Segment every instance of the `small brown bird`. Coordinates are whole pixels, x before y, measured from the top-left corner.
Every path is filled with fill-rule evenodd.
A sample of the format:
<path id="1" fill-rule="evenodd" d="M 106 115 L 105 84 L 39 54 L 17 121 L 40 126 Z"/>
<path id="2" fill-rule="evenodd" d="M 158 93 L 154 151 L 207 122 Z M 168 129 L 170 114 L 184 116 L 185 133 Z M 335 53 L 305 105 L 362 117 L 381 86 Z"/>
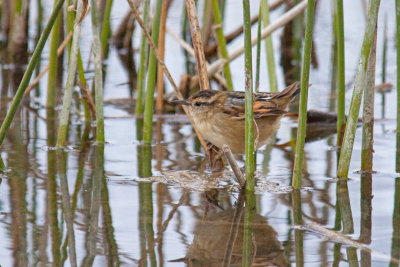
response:
<path id="1" fill-rule="evenodd" d="M 187 106 L 196 126 L 203 138 L 220 148 L 225 144 L 229 146 L 232 152 L 236 154 L 245 154 L 245 92 L 232 92 L 212 90 L 202 90 L 192 95 L 186 100 L 179 100 L 174 102 Z M 300 91 L 299 82 L 295 82 L 282 91 L 274 93 L 268 93 L 262 92 L 258 93 L 254 93 L 253 108 L 255 124 L 255 143 L 256 149 L 266 144 L 271 136 L 276 132 L 279 127 L 281 118 L 286 112 L 287 106 Z"/>

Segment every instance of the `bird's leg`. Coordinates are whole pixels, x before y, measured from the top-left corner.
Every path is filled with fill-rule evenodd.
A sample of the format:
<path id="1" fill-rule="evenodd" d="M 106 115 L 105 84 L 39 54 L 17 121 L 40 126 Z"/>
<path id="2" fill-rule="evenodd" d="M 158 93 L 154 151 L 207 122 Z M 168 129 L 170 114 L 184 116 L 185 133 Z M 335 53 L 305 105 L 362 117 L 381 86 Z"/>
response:
<path id="1" fill-rule="evenodd" d="M 222 157 L 223 151 L 219 149 L 219 148 L 210 143 L 209 142 L 207 146 L 208 150 L 208 154 L 210 165 L 212 172 L 218 172 L 222 171 L 224 167 L 224 162 L 223 164 Z"/>

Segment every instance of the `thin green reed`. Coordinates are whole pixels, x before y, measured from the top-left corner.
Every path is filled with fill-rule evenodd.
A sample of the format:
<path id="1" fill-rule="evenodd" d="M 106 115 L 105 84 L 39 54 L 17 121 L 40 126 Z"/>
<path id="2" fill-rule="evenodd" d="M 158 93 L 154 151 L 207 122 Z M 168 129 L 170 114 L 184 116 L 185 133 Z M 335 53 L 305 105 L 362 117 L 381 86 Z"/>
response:
<path id="1" fill-rule="evenodd" d="M 337 57 L 337 84 L 338 88 L 337 109 L 337 145 L 339 146 L 341 143 L 341 137 L 342 129 L 345 119 L 345 55 L 344 32 L 343 7 L 343 0 L 335 0 L 335 22 L 336 26 L 335 28 L 336 32 L 335 35 L 336 39 Z"/>
<path id="2" fill-rule="evenodd" d="M 37 63 L 40 59 L 40 56 L 45 44 L 47 39 L 54 24 L 58 14 L 62 7 L 65 0 L 59 0 L 56 4 L 51 14 L 47 24 L 43 31 L 29 63 L 18 88 L 10 108 L 1 126 L 0 131 L 0 147 L 3 142 L 7 132 L 12 122 L 14 116 L 16 112 L 23 97 L 25 91 L 29 84 L 30 79 Z"/>
<path id="3" fill-rule="evenodd" d="M 37 35 L 35 38 L 35 46 L 36 46 L 40 37 L 40 33 L 42 32 L 43 12 L 42 4 L 41 0 L 37 0 L 37 6 L 36 4 L 37 12 Z M 40 85 L 39 82 L 35 88 L 35 96 L 38 97 L 40 96 Z M 39 61 L 36 67 L 35 76 L 38 76 L 41 70 L 40 63 L 40 61 Z"/>
<path id="4" fill-rule="evenodd" d="M 356 75 L 354 88 L 350 108 L 349 115 L 347 120 L 345 132 L 342 145 L 337 174 L 338 177 L 347 178 L 350 164 L 356 130 L 361 102 L 362 95 L 366 82 L 366 75 L 367 65 L 374 37 L 375 28 L 377 23 L 378 13 L 380 4 L 380 0 L 371 0 L 368 15 L 366 29 L 363 42 Z"/>
<path id="5" fill-rule="evenodd" d="M 150 144 L 152 139 L 152 127 L 153 113 L 154 99 L 155 79 L 156 81 L 157 62 L 156 57 L 152 51 L 150 51 L 149 65 L 148 66 L 147 81 L 146 100 L 145 104 L 144 117 L 143 140 L 146 144 Z M 159 29 L 160 23 L 162 0 L 157 0 L 156 2 L 155 11 L 152 29 L 152 40 L 154 44 L 158 44 Z"/>
<path id="6" fill-rule="evenodd" d="M 255 92 L 259 92 L 260 76 L 260 63 L 261 45 L 261 15 L 258 16 L 257 33 L 257 41 L 256 60 L 256 64 L 255 83 Z M 260 3 L 259 14 L 261 14 L 261 5 Z"/>
<path id="7" fill-rule="evenodd" d="M 243 0 L 243 18 L 244 38 L 245 60 L 245 137 L 246 141 L 245 145 L 246 157 L 245 163 L 246 185 L 246 190 L 250 191 L 254 191 L 254 172 L 255 168 L 254 143 L 254 127 L 253 104 L 252 63 L 252 56 L 251 33 L 250 10 L 250 5 L 249 0 Z"/>
<path id="8" fill-rule="evenodd" d="M 227 50 L 225 37 L 223 33 L 223 23 L 220 12 L 218 0 L 212 0 L 212 6 L 214 15 L 214 19 L 216 27 L 216 32 L 218 44 L 222 58 L 226 59 L 227 60 L 228 58 L 228 54 Z M 229 91 L 234 91 L 233 86 L 232 77 L 229 65 L 229 64 L 228 60 L 224 66 L 224 73 L 227 84 L 227 86 Z"/>
<path id="9" fill-rule="evenodd" d="M 396 0 L 395 4 L 396 6 L 396 52 L 397 74 L 397 118 L 396 139 L 396 172 L 400 172 L 400 0 Z"/>
<path id="10" fill-rule="evenodd" d="M 269 77 L 270 91 L 272 92 L 276 92 L 279 90 L 278 89 L 275 66 L 274 53 L 273 44 L 271 35 L 270 35 L 265 38 L 265 42 L 267 61 L 268 71 Z M 260 13 L 262 17 L 264 25 L 264 27 L 267 27 L 270 23 L 270 12 L 269 8 L 268 1 L 261 1 L 261 11 Z"/>
<path id="11" fill-rule="evenodd" d="M 296 147 L 294 167 L 293 175 L 292 184 L 295 189 L 299 189 L 301 186 L 301 180 L 303 161 L 304 148 L 306 128 L 307 118 L 307 105 L 308 91 L 310 68 L 311 59 L 312 41 L 313 30 L 314 22 L 314 18 L 315 0 L 309 0 L 307 8 L 307 16 L 304 45 L 303 56 L 302 72 L 301 77 L 301 91 L 299 113 Z"/>
<path id="12" fill-rule="evenodd" d="M 107 0 L 105 9 L 103 22 L 102 24 L 100 38 L 101 42 L 102 54 L 105 58 L 108 53 L 108 41 L 110 34 L 111 29 L 110 26 L 111 9 L 112 9 L 113 0 Z"/>
<path id="13" fill-rule="evenodd" d="M 55 22 L 52 30 L 50 43 L 49 60 L 48 80 L 47 87 L 47 100 L 46 104 L 47 108 L 54 108 L 55 104 L 56 90 L 57 77 L 58 71 L 57 73 L 58 58 L 57 51 L 59 43 L 60 32 L 61 20 L 61 15 L 59 14 Z"/>
<path id="14" fill-rule="evenodd" d="M 144 33 L 142 32 L 141 40 L 140 53 L 140 60 L 138 72 L 137 83 L 137 89 L 135 113 L 136 115 L 140 115 L 143 114 L 144 110 L 143 103 L 144 105 L 144 91 L 145 79 L 146 67 L 148 52 L 148 47 Z M 145 25 L 148 25 L 149 11 L 149 6 L 150 0 L 144 0 L 143 7 L 143 18 Z"/>
<path id="15" fill-rule="evenodd" d="M 391 258 L 394 259 L 399 259 L 400 257 L 400 178 L 396 178 L 395 180 L 394 191 L 394 204 L 392 220 L 393 230 L 392 236 L 391 251 Z M 389 267 L 393 267 L 398 266 L 397 262 L 392 261 L 389 266 Z"/>
<path id="16" fill-rule="evenodd" d="M 64 92 L 63 103 L 63 107 L 61 113 L 58 133 L 56 147 L 61 149 L 64 145 L 67 137 L 70 111 L 72 99 L 72 95 L 75 78 L 77 63 L 77 57 L 79 49 L 79 43 L 81 24 L 79 21 L 81 15 L 83 11 L 83 0 L 79 0 L 77 3 L 77 15 L 75 19 L 74 31 L 73 34 L 71 51 L 68 64 L 68 68 L 66 86 Z"/>
<path id="17" fill-rule="evenodd" d="M 105 139 L 104 134 L 104 125 L 103 102 L 103 84 L 102 61 L 102 54 L 100 38 L 100 27 L 98 10 L 97 5 L 97 1 L 91 0 L 91 8 L 92 28 L 93 44 L 93 48 L 95 71 L 94 81 L 95 89 L 95 95 L 96 117 L 96 139 L 98 143 L 104 143 Z"/>

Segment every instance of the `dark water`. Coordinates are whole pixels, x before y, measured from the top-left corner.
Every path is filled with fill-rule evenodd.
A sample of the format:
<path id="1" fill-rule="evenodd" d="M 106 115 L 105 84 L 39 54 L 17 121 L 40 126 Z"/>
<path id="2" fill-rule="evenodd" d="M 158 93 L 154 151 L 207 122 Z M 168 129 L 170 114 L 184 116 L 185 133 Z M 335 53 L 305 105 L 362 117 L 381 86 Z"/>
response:
<path id="1" fill-rule="evenodd" d="M 374 174 L 361 176 L 357 171 L 360 167 L 361 155 L 361 128 L 357 130 L 349 182 L 336 180 L 336 135 L 329 130 L 336 125 L 317 125 L 311 132 L 320 139 L 309 140 L 305 145 L 306 160 L 304 165 L 303 188 L 298 193 L 290 189 L 294 153 L 291 145 L 276 147 L 268 146 L 257 153 L 257 187 L 255 196 L 239 194 L 229 168 L 222 174 L 212 175 L 203 163 L 205 157 L 186 117 L 182 115 L 163 115 L 155 118 L 153 146 L 145 148 L 138 140 L 137 132 L 140 122 L 133 115 L 132 102 L 129 98 L 128 72 L 115 49 L 111 49 L 106 67 L 105 94 L 106 102 L 105 111 L 106 143 L 104 147 L 95 143 L 91 134 L 85 139 L 88 130 L 79 114 L 72 112 L 68 147 L 62 152 L 53 149 L 58 127 L 58 111 L 48 111 L 36 103 L 45 104 L 46 76 L 40 86 L 42 93 L 38 99 L 31 99 L 31 108 L 24 107 L 20 110 L 1 150 L 1 156 L 7 168 L 0 176 L 0 266 L 224 266 L 241 266 L 244 247 L 255 250 L 253 266 L 398 266 L 400 258 L 400 177 L 395 171 L 395 116 L 396 95 L 394 90 L 386 95 L 385 119 L 380 119 L 382 108 L 381 96 L 377 93 L 375 106 L 376 116 L 374 142 Z M 320 66 L 312 70 L 309 104 L 312 109 L 332 112 L 331 83 L 331 2 L 326 0 L 320 0 L 316 14 L 315 47 Z M 365 22 L 361 1 L 345 1 L 346 65 L 347 82 L 351 88 L 357 63 Z M 394 2 L 382 0 L 379 23 L 377 66 L 381 64 L 382 28 L 384 17 L 388 16 L 389 33 L 387 82 L 396 82 L 395 70 Z M 185 67 L 181 49 L 173 39 L 167 35 L 166 63 L 177 81 Z M 3 118 L 7 92 L 10 97 L 15 86 L 13 82 L 22 73 L 2 60 L 2 85 L 1 117 Z M 241 1 L 227 4 L 226 32 L 240 26 Z M 291 140 L 296 126 L 295 122 L 285 118 L 277 135 L 277 144 L 283 144 Z M 182 1 L 174 1 L 169 13 L 168 24 L 176 33 L 180 30 Z M 238 90 L 243 84 L 243 57 L 231 63 L 235 85 Z M 90 47 L 90 24 L 87 18 L 83 25 L 82 50 L 86 63 Z M 115 1 L 112 16 L 113 29 L 117 26 L 127 8 L 125 1 Z M 275 48 L 279 52 L 281 30 L 273 35 Z M 283 69 L 278 67 L 279 88 L 284 88 Z M 262 74 L 262 91 L 267 88 L 267 74 Z M 266 70 L 264 49 L 262 49 L 262 70 Z M 140 40 L 136 32 L 133 46 L 138 47 Z M 257 1 L 252 1 L 252 12 L 257 13 Z M 236 40 L 229 47 L 234 48 L 243 41 Z M 284 10 L 280 9 L 271 15 L 275 18 Z M 377 72 L 377 84 L 381 82 L 379 66 Z M 348 104 L 351 97 L 350 89 L 346 95 Z M 47 50 L 41 64 L 46 65 Z M 244 234 L 253 228 L 249 238 Z M 245 162 L 239 158 L 239 165 Z"/>

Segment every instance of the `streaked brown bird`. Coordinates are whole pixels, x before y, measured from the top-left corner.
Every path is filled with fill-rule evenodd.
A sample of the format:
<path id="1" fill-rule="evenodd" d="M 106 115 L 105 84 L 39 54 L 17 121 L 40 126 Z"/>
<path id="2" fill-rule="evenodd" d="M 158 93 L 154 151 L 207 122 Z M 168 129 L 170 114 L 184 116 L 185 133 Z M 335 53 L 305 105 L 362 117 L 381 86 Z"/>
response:
<path id="1" fill-rule="evenodd" d="M 232 152 L 236 154 L 245 154 L 245 92 L 232 92 L 212 90 L 202 90 L 192 95 L 186 100 L 178 100 L 173 102 L 187 106 L 196 126 L 203 138 L 221 149 L 224 144 L 229 146 Z M 299 82 L 295 82 L 281 92 L 269 93 L 261 92 L 253 94 L 253 108 L 255 124 L 255 145 L 256 149 L 266 144 L 268 140 L 278 129 L 280 125 L 280 119 L 286 113 L 286 109 L 288 105 L 300 91 Z"/>

